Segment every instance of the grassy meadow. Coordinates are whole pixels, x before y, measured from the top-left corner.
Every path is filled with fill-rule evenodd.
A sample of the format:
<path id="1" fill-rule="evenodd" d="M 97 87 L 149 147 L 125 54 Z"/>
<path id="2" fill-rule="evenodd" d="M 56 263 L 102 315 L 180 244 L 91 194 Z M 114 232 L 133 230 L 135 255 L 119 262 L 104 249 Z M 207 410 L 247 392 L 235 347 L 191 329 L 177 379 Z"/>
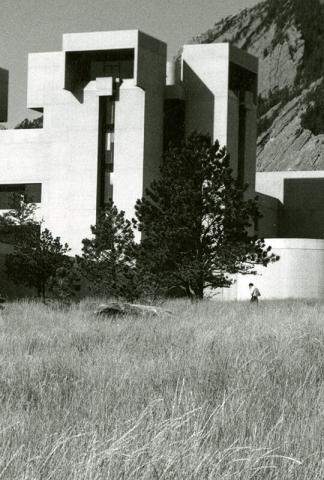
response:
<path id="1" fill-rule="evenodd" d="M 180 300 L 165 305 L 174 315 L 164 318 L 136 318 L 98 319 L 91 314 L 95 306 L 88 300 L 66 311 L 30 302 L 10 303 L 0 315 L 0 479 L 31 480 L 168 479 L 321 480 L 324 475 L 324 305 L 310 302 L 265 302 L 255 309 L 248 303 L 232 303 L 204 302 L 194 305 Z"/>

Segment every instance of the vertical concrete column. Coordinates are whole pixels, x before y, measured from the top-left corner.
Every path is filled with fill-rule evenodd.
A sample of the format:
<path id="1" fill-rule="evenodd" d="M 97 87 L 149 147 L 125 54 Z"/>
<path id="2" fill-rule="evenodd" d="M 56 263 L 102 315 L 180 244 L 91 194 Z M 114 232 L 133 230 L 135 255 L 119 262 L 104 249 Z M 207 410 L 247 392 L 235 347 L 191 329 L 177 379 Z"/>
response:
<path id="1" fill-rule="evenodd" d="M 152 181 L 159 176 L 159 168 L 162 160 L 163 144 L 163 125 L 164 103 L 164 94 L 166 82 L 166 45 L 162 42 L 156 40 L 151 37 L 140 32 L 138 39 L 138 72 L 137 85 L 145 91 L 144 141 L 143 174 L 143 186 L 142 195 L 144 195 L 146 188 L 150 187 Z"/>
<path id="2" fill-rule="evenodd" d="M 114 144 L 114 172 L 112 175 L 114 191 L 113 196 L 114 202 L 120 210 L 125 211 L 127 218 L 131 219 L 134 215 L 134 206 L 137 199 L 142 197 L 143 189 L 143 168 L 144 146 L 145 124 L 145 108 L 146 96 L 143 90 L 133 85 L 127 85 L 125 81 L 121 87 L 119 93 L 119 99 L 115 104 L 115 121 Z"/>
<path id="3" fill-rule="evenodd" d="M 171 86 L 176 84 L 176 69 L 175 62 L 173 61 L 168 61 L 166 65 L 166 84 L 167 86 Z"/>
<path id="4" fill-rule="evenodd" d="M 221 146 L 225 146 L 227 142 L 228 116 L 228 93 L 229 71 L 229 44 L 209 44 L 207 45 L 185 45 L 183 50 L 182 59 L 182 79 L 185 93 L 186 103 L 186 135 L 195 130 L 204 134 L 209 133 L 213 141 L 218 140 Z"/>

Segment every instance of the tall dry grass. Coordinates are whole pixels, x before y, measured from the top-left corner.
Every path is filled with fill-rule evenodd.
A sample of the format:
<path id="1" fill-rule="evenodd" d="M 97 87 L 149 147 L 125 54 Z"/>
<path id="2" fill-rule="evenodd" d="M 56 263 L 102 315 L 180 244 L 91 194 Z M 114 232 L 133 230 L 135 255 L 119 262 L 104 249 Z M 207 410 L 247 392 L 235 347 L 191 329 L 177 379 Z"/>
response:
<path id="1" fill-rule="evenodd" d="M 9 305 L 0 318 L 0 479 L 30 480 L 169 479 L 232 479 L 315 480 L 324 478 L 323 430 L 324 406 L 324 305 L 298 302 L 268 302 L 255 309 L 244 303 L 227 304 L 210 302 L 193 305 L 183 302 L 174 302 L 168 306 L 174 313 L 173 317 L 156 320 L 152 318 L 139 319 L 125 318 L 113 321 L 93 318 L 91 303 L 84 303 L 66 312 L 61 312 L 36 303 L 21 302 Z"/>

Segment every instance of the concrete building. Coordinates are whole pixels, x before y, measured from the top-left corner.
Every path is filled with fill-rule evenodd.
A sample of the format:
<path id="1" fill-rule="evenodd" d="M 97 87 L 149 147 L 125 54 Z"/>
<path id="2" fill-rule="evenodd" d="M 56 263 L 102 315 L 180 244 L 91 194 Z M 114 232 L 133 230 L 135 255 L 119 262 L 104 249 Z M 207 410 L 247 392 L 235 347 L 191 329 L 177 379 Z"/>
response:
<path id="1" fill-rule="evenodd" d="M 256 191 L 259 196 L 263 215 L 259 228 L 260 236 L 267 237 L 267 242 L 280 257 L 280 261 L 266 268 L 258 267 L 257 271 L 258 275 L 254 277 L 248 276 L 239 278 L 236 285 L 236 298 L 241 299 L 246 297 L 247 286 L 250 281 L 257 283 L 265 298 L 272 299 L 297 298 L 324 299 L 324 171 L 281 171 L 279 172 L 260 172 L 256 174 Z"/>
<path id="2" fill-rule="evenodd" d="M 229 145 L 234 171 L 244 180 L 254 185 L 257 59 L 227 44 L 184 46 L 180 67 L 176 72 L 169 66 L 166 80 L 166 44 L 139 31 L 135 30 L 63 35 L 63 51 L 57 52 L 30 54 L 28 60 L 28 83 L 27 106 L 44 114 L 44 128 L 35 130 L 8 130 L 0 132 L 0 209 L 7 208 L 8 199 L 12 191 L 29 192 L 30 197 L 40 205 L 40 214 L 49 229 L 70 245 L 73 253 L 80 253 L 81 239 L 90 235 L 90 225 L 95 224 L 98 211 L 110 198 L 131 219 L 134 213 L 136 199 L 141 198 L 153 179 L 157 177 L 164 145 L 176 135 L 180 138 L 194 129 L 211 134 L 214 139 Z"/>
<path id="3" fill-rule="evenodd" d="M 44 225 L 70 245 L 73 253 L 80 253 L 82 239 L 90 235 L 90 225 L 95 224 L 98 211 L 111 199 L 131 219 L 133 215 L 135 202 L 158 175 L 163 150 L 170 140 L 178 141 L 194 130 L 210 135 L 228 148 L 234 174 L 240 181 L 249 183 L 249 196 L 258 192 L 264 216 L 257 230 L 281 257 L 279 262 L 267 268 L 260 267 L 252 278 L 258 285 L 264 298 L 310 297 L 321 298 L 324 294 L 324 172 L 271 172 L 255 174 L 256 148 L 256 106 L 258 63 L 256 58 L 228 44 L 184 45 L 180 62 L 166 64 L 166 44 L 137 30 L 127 31 L 85 33 L 64 35 L 62 51 L 30 54 L 28 60 L 28 84 L 27 107 L 43 113 L 44 125 L 42 129 L 28 130 L 0 130 L 0 211 L 8 208 L 12 192 L 27 193 L 29 198 L 39 205 L 39 216 L 44 219 Z M 232 288 L 219 292 L 218 298 L 247 299 L 250 276 L 238 276 Z M 0 68 L 0 121 L 7 121 L 8 72 Z"/>

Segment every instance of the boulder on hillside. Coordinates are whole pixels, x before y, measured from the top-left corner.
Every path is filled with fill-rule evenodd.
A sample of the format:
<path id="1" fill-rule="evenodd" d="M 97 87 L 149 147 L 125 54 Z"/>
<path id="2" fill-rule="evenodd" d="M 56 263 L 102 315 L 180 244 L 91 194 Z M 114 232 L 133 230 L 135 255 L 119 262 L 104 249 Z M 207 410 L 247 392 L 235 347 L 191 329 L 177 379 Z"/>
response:
<path id="1" fill-rule="evenodd" d="M 112 303 L 103 304 L 99 305 L 98 309 L 94 313 L 98 316 L 105 316 L 128 315 L 141 316 L 146 315 L 157 316 L 168 315 L 171 313 L 159 307 L 138 304 L 134 304 L 121 302 L 110 302 Z"/>

